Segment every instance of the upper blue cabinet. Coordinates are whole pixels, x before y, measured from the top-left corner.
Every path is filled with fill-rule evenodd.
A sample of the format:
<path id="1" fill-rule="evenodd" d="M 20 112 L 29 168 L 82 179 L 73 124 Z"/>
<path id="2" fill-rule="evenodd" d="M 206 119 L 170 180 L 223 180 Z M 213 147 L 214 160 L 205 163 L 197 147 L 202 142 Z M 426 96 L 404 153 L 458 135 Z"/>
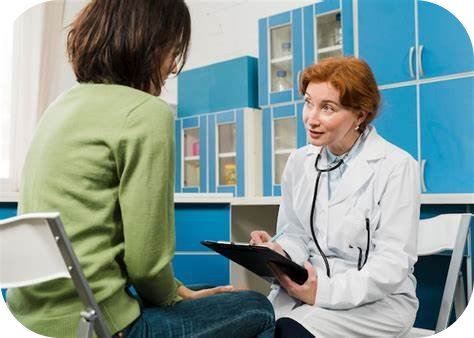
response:
<path id="1" fill-rule="evenodd" d="M 474 69 L 474 59 L 472 45 L 464 27 L 450 12 L 443 8 L 430 2 L 413 0 L 358 0 L 359 56 L 368 62 L 373 70 L 379 85 L 383 85 L 404 82 L 424 78 L 468 72 Z"/>
<path id="2" fill-rule="evenodd" d="M 266 106 L 299 100 L 303 99 L 298 92 L 300 72 L 306 67 L 318 61 L 331 56 L 344 54 L 353 55 L 352 8 L 352 0 L 327 0 L 316 4 L 271 16 L 259 20 L 259 106 Z"/>
<path id="3" fill-rule="evenodd" d="M 175 191 L 180 192 L 208 193 L 227 192 L 240 197 L 261 195 L 262 186 L 261 177 L 261 126 L 262 122 L 261 111 L 255 108 L 257 104 L 257 59 L 249 57 L 243 57 L 198 68 L 181 73 L 178 79 L 178 114 L 175 127 L 176 153 L 176 168 Z"/>
<path id="4" fill-rule="evenodd" d="M 180 118 L 197 115 L 204 113 L 214 112 L 243 107 L 258 108 L 257 91 L 257 58 L 246 56 L 182 72 L 178 77 L 178 105 L 177 114 Z"/>

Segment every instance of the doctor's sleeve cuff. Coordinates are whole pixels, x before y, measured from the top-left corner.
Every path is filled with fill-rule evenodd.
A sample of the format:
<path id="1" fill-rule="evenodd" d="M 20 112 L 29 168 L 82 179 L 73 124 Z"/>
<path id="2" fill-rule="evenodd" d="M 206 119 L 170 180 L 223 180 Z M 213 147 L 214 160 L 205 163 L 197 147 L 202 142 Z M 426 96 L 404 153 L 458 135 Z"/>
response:
<path id="1" fill-rule="evenodd" d="M 306 260 L 308 260 L 308 256 L 304 249 L 300 249 L 306 245 L 302 242 L 301 244 L 294 240 L 288 237 L 284 236 L 283 237 L 277 240 L 277 242 L 289 256 L 292 261 L 300 265 L 303 265 Z"/>

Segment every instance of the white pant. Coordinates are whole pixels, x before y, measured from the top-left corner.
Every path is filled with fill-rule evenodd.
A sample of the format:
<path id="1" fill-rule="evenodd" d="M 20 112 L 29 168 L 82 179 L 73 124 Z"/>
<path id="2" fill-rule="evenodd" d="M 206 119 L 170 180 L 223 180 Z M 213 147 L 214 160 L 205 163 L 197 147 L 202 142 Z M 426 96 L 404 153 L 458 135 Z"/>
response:
<path id="1" fill-rule="evenodd" d="M 390 295 L 379 301 L 362 305 L 355 308 L 344 310 L 339 310 L 327 309 L 294 302 L 294 299 L 289 296 L 284 290 L 281 290 L 278 295 L 272 299 L 271 294 L 269 297 L 274 305 L 276 318 L 288 317 L 298 322 L 314 335 L 318 338 L 329 337 L 398 337 L 404 335 L 413 325 L 418 307 L 418 300 L 403 294 L 394 295 Z M 286 306 L 279 306 L 282 304 L 289 304 L 289 299 L 294 304 L 291 309 Z"/>

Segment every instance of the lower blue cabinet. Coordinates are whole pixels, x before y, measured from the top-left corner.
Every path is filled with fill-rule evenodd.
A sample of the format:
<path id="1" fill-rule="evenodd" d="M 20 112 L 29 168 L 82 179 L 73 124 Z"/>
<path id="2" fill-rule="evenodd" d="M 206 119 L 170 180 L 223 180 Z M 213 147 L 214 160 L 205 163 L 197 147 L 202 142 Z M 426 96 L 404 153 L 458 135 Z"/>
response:
<path id="1" fill-rule="evenodd" d="M 420 85 L 421 135 L 422 178 L 424 185 L 424 193 L 474 193 L 474 181 L 471 176 L 474 171 L 474 143 L 472 137 L 474 122 L 474 102 L 473 97 L 474 77 L 456 79 L 430 83 Z"/>
<path id="2" fill-rule="evenodd" d="M 204 254 L 182 254 L 178 253 L 174 256 L 173 265 L 175 275 L 184 285 L 197 284 L 207 284 L 216 286 L 229 284 L 229 261 L 224 257 L 216 253 Z"/>

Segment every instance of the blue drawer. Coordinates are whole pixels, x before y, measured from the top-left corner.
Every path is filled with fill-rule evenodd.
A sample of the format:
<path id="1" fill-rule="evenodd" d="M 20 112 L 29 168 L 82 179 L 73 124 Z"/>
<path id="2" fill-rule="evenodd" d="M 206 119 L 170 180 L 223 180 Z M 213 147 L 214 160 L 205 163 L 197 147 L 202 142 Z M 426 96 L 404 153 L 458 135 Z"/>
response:
<path id="1" fill-rule="evenodd" d="M 176 251 L 211 251 L 199 243 L 200 241 L 207 240 L 224 240 L 228 241 L 230 238 L 230 204 L 176 204 L 175 209 L 176 245 Z"/>
<path id="2" fill-rule="evenodd" d="M 229 260 L 220 255 L 207 255 L 209 254 L 202 255 L 184 254 L 182 255 L 178 254 L 174 256 L 173 265 L 175 275 L 180 281 L 186 285 L 195 284 L 225 285 L 229 284 Z"/>

